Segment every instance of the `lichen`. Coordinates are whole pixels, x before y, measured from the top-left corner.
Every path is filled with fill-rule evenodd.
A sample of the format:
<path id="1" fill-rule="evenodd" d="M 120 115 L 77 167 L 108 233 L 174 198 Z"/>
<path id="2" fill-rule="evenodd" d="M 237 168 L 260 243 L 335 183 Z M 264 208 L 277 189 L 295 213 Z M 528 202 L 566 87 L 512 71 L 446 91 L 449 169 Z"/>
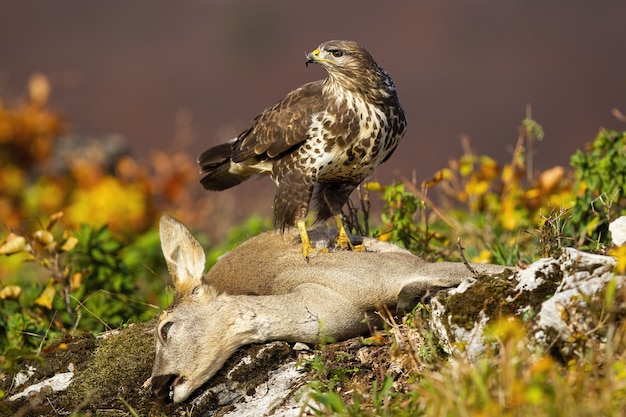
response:
<path id="1" fill-rule="evenodd" d="M 495 313 L 498 314 L 506 313 L 501 309 L 506 308 L 505 298 L 515 286 L 515 282 L 510 279 L 511 272 L 507 270 L 500 274 L 494 275 L 482 275 L 477 277 L 476 281 L 463 292 L 443 294 L 438 296 L 438 300 L 446 307 L 446 310 L 452 314 L 451 323 L 457 326 L 467 329 L 471 329 L 478 320 L 480 312 L 483 311 L 491 318 Z"/>
<path id="2" fill-rule="evenodd" d="M 437 295 L 437 301 L 444 306 L 444 310 L 450 314 L 450 321 L 444 321 L 448 335 L 453 333 L 448 325 L 453 325 L 469 330 L 473 328 L 479 320 L 481 312 L 488 317 L 488 322 L 506 316 L 519 315 L 522 311 L 526 317 L 531 318 L 544 301 L 553 295 L 562 278 L 562 271 L 555 265 L 546 270 L 537 271 L 536 276 L 542 279 L 538 286 L 531 291 L 516 290 L 518 282 L 513 271 L 508 269 L 499 274 L 478 276 L 473 284 L 469 286 L 462 292 L 441 293 Z"/>

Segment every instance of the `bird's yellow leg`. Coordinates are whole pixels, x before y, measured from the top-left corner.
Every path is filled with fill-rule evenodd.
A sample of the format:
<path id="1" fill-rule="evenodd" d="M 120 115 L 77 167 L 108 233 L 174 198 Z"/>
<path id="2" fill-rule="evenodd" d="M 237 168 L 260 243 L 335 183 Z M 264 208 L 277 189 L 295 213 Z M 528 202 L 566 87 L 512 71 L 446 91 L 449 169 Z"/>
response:
<path id="1" fill-rule="evenodd" d="M 353 251 L 364 251 L 364 245 L 353 245 L 344 227 L 342 219 L 340 213 L 334 216 L 338 232 L 338 236 L 336 242 L 337 246 L 344 250 L 349 249 Z"/>
<path id="2" fill-rule="evenodd" d="M 311 245 L 306 228 L 306 224 L 304 220 L 298 220 L 296 224 L 301 238 L 302 250 L 303 257 L 308 261 L 310 253 L 314 251 L 314 249 Z"/>

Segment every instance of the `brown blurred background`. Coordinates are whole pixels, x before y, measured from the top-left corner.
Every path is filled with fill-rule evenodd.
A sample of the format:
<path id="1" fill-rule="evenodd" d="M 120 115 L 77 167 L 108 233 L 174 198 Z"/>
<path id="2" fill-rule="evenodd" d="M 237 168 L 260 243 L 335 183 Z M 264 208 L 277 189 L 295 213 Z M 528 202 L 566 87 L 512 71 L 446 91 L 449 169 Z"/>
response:
<path id="1" fill-rule="evenodd" d="M 24 93 L 29 75 L 40 71 L 48 76 L 53 87 L 51 107 L 62 113 L 76 135 L 123 134 L 133 153 L 141 159 L 153 149 L 184 150 L 194 157 L 205 148 L 228 139 L 247 127 L 250 120 L 297 85 L 326 76 L 321 67 L 304 67 L 304 54 L 326 39 L 354 39 L 366 47 L 394 79 L 409 121 L 409 131 L 393 158 L 375 172 L 375 179 L 386 182 L 415 174 L 419 183 L 447 164 L 448 158 L 460 156 L 459 135 L 468 135 L 476 151 L 507 162 L 528 102 L 532 105 L 532 116 L 545 127 L 546 139 L 536 147 L 535 169 L 568 164 L 570 154 L 592 140 L 600 126 L 623 130 L 626 126 L 611 115 L 612 107 L 626 112 L 626 7 L 625 1 L 454 1 L 440 2 L 351 0 L 303 2 L 282 0 L 266 1 L 239 0 L 147 1 L 54 1 L 0 0 L 0 97 L 16 97 Z M 274 185 L 266 179 L 211 196 L 227 210 L 269 214 Z"/>

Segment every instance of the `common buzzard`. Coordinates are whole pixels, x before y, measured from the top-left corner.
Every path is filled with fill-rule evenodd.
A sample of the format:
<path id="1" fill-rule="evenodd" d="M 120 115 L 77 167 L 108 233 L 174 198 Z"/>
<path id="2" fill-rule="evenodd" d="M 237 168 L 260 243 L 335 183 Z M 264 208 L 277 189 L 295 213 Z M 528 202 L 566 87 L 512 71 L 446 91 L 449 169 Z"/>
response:
<path id="1" fill-rule="evenodd" d="M 223 190 L 234 186 L 254 175 L 270 175 L 278 187 L 273 206 L 276 227 L 298 226 L 302 241 L 303 255 L 307 258 L 312 249 L 307 235 L 305 221 L 310 201 L 316 209 L 318 222 L 334 216 L 339 232 L 338 245 L 343 248 L 352 247 L 341 221 L 341 210 L 353 190 L 380 164 L 386 161 L 396 148 L 406 129 L 407 122 L 397 97 L 393 81 L 366 50 L 353 41 L 333 40 L 324 43 L 306 56 L 306 64 L 313 63 L 322 65 L 328 73 L 327 79 L 308 83 L 288 93 L 285 98 L 256 117 L 249 128 L 228 142 L 208 149 L 198 157 L 198 163 L 204 176 L 200 181 L 206 190 Z"/>

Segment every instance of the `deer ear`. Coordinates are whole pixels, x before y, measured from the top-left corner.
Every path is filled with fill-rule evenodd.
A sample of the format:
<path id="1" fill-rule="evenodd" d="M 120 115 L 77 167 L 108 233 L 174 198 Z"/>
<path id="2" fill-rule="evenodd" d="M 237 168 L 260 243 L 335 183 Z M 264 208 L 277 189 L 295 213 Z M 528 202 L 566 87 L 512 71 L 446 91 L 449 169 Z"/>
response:
<path id="1" fill-rule="evenodd" d="M 199 243 L 182 223 L 167 214 L 163 214 L 160 220 L 160 237 L 162 250 L 170 274 L 176 290 L 178 293 L 191 291 L 192 288 L 201 285 L 205 267 L 205 255 L 203 250 Z"/>

